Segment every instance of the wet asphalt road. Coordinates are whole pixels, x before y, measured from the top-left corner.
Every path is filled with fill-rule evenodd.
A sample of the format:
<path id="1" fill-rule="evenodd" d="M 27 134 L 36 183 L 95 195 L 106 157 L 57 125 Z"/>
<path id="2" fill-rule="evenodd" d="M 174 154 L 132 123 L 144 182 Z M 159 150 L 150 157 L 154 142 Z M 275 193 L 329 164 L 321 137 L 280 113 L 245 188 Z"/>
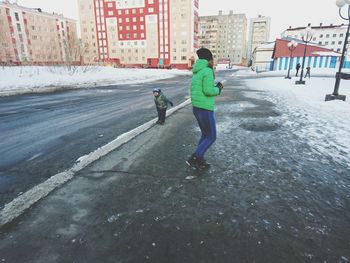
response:
<path id="1" fill-rule="evenodd" d="M 190 76 L 182 76 L 171 79 L 158 81 L 150 83 L 134 85 L 101 87 L 90 89 L 73 90 L 47 94 L 24 95 L 0 98 L 0 208 L 5 204 L 23 192 L 44 181 L 51 176 L 70 168 L 79 157 L 89 153 L 113 140 L 119 135 L 132 129 L 148 121 L 156 116 L 153 99 L 151 91 L 156 87 L 161 88 L 170 99 L 176 104 L 183 102 L 188 95 Z"/>
<path id="2" fill-rule="evenodd" d="M 122 262 L 213 263 L 347 263 L 350 259 L 350 173 L 347 162 L 335 162 L 331 154 L 315 150 L 306 137 L 300 137 L 298 130 L 310 124 L 285 111 L 281 105 L 270 102 L 268 93 L 247 88 L 242 80 L 231 80 L 226 85 L 223 96 L 218 99 L 216 114 L 218 131 L 218 139 L 206 156 L 212 166 L 209 171 L 197 172 L 187 168 L 184 161 L 193 151 L 199 138 L 199 131 L 189 106 L 169 118 L 165 126 L 156 126 L 126 145 L 83 170 L 69 183 L 40 202 L 30 211 L 1 231 L 0 258 L 8 262 L 21 262 L 24 258 L 28 262 Z"/>

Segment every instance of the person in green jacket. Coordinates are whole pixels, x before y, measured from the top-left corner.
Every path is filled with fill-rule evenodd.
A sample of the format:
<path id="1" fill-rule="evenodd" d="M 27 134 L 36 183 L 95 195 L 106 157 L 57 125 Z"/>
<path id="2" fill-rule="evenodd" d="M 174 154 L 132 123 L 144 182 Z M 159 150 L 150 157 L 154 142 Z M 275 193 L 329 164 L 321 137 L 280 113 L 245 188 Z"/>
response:
<path id="1" fill-rule="evenodd" d="M 169 103 L 172 107 L 173 105 L 173 103 L 169 100 L 167 98 L 162 92 L 160 89 L 156 88 L 153 90 L 154 100 L 158 114 L 158 121 L 155 123 L 158 124 L 163 125 L 165 122 L 166 117 L 166 113 Z"/>
<path id="2" fill-rule="evenodd" d="M 197 120 L 201 132 L 201 136 L 196 150 L 186 162 L 190 166 L 199 169 L 205 169 L 211 167 L 204 158 L 204 155 L 209 148 L 216 140 L 216 125 L 214 113 L 215 97 L 219 95 L 224 87 L 222 83 L 215 84 L 215 76 L 213 68 L 214 63 L 213 60 L 213 56 L 210 50 L 205 48 L 201 48 L 196 52 L 199 58 L 196 62 L 193 68 L 193 75 L 191 83 L 190 92 L 194 115 Z"/>

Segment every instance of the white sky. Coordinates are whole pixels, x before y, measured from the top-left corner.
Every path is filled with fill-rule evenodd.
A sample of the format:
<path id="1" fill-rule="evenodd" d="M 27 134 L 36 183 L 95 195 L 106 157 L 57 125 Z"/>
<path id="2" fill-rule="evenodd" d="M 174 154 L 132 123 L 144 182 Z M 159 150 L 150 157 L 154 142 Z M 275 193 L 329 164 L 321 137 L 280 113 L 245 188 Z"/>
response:
<path id="1" fill-rule="evenodd" d="M 281 0 L 222 0 L 199 0 L 200 6 L 200 15 L 216 15 L 220 9 L 226 14 L 232 9 L 235 13 L 245 13 L 248 19 L 255 17 L 259 14 L 272 17 L 271 34 L 271 41 L 279 37 L 281 32 L 290 26 L 303 26 L 309 24 L 318 25 L 321 21 L 324 24 L 339 24 L 347 22 L 340 19 L 338 15 L 338 9 L 335 4 L 335 0 L 293 0 L 289 1 Z M 18 0 L 18 4 L 29 7 L 41 7 L 44 11 L 62 13 L 64 16 L 78 20 L 78 13 L 77 0 Z"/>

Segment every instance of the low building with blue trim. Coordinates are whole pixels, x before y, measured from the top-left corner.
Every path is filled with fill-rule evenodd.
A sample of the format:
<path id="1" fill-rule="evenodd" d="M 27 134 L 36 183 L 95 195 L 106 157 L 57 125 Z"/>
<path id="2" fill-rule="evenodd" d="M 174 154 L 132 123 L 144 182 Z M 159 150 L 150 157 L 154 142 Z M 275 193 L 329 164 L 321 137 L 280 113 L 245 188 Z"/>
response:
<path id="1" fill-rule="evenodd" d="M 289 38 L 283 39 L 276 39 L 275 46 L 272 54 L 273 64 L 273 70 L 276 71 L 288 70 L 290 64 L 291 62 L 291 68 L 295 69 L 298 63 L 302 64 L 304 53 L 305 47 L 305 43 L 301 40 Z M 325 48 L 313 43 L 309 43 L 306 48 L 305 63 L 305 68 L 308 67 L 312 69 L 318 69 L 325 68 L 334 69 L 338 67 L 340 62 L 341 54 L 330 49 Z M 288 43 L 292 40 L 296 41 L 298 45 L 292 54 L 288 47 Z M 350 60 L 346 60 L 344 63 L 344 68 L 350 68 Z"/>

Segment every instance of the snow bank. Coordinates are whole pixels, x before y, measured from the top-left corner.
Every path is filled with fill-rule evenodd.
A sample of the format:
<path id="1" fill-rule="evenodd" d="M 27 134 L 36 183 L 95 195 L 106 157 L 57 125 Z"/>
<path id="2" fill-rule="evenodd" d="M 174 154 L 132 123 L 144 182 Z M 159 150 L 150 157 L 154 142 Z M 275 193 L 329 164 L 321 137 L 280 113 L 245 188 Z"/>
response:
<path id="1" fill-rule="evenodd" d="M 265 96 L 271 101 L 277 105 L 285 114 L 285 126 L 307 142 L 314 150 L 322 153 L 331 158 L 344 164 L 344 162 L 350 166 L 350 81 L 342 80 L 339 92 L 339 94 L 347 96 L 347 101 L 333 101 L 325 102 L 325 95 L 333 93 L 335 78 L 316 78 L 306 79 L 306 85 L 295 85 L 295 80 L 289 80 L 274 77 L 276 78 L 266 78 L 246 80 L 246 82 L 251 88 L 267 91 L 273 96 Z"/>
<path id="2" fill-rule="evenodd" d="M 120 69 L 109 67 L 99 67 L 95 66 L 85 67 L 75 67 L 73 71 L 69 71 L 64 67 L 36 67 L 10 67 L 0 68 L 0 96 L 3 96 L 19 94 L 35 92 L 49 92 L 54 90 L 58 90 L 70 88 L 92 87 L 96 85 L 102 86 L 105 85 L 132 84 L 150 82 L 157 80 L 169 78 L 179 75 L 186 75 L 191 73 L 187 71 L 173 70 L 143 69 Z"/>
<path id="3" fill-rule="evenodd" d="M 233 77 L 262 77 L 283 76 L 287 76 L 288 72 L 287 70 L 285 71 L 270 71 L 258 73 L 254 71 L 253 72 L 251 68 L 241 68 L 240 70 L 232 74 Z M 334 77 L 338 69 L 320 68 L 311 69 L 311 76 L 332 77 Z M 295 70 L 291 70 L 290 74 L 293 78 L 295 74 Z M 343 73 L 344 72 L 350 73 L 350 69 L 343 69 Z M 304 69 L 304 75 L 306 71 Z"/>

